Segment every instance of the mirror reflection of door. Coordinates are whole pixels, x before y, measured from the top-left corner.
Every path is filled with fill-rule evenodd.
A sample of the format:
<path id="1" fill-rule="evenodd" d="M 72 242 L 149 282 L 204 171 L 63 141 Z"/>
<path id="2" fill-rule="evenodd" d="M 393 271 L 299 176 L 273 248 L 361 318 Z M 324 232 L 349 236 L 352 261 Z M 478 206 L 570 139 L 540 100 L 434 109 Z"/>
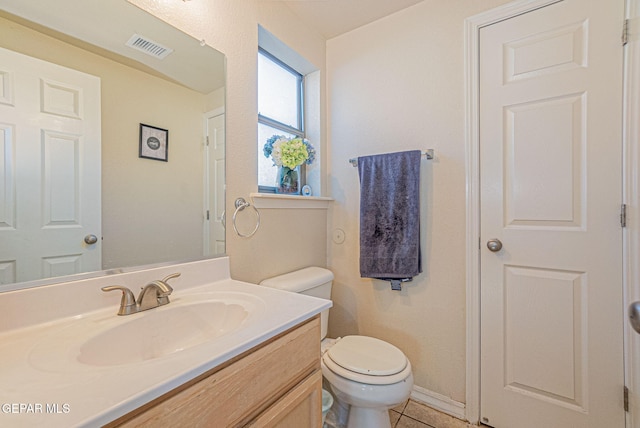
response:
<path id="1" fill-rule="evenodd" d="M 4 49 L 0 50 L 0 179 L 0 284 L 4 284 L 97 270 L 101 268 L 101 155 L 100 78 Z"/>
<path id="2" fill-rule="evenodd" d="M 205 228 L 205 256 L 225 253 L 225 152 L 225 115 L 223 109 L 217 109 L 205 114 L 205 131 L 206 147 L 205 170 L 206 177 L 205 196 L 206 222 L 209 226 Z"/>

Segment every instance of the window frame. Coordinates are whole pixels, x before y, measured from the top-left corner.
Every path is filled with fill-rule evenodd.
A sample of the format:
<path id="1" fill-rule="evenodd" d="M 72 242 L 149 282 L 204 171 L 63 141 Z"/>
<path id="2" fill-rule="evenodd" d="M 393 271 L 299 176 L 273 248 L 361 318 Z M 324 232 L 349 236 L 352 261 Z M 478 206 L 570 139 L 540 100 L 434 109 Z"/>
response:
<path id="1" fill-rule="evenodd" d="M 304 122 L 305 121 L 304 94 L 305 76 L 260 46 L 257 53 L 263 56 L 296 77 L 297 81 L 296 86 L 297 115 L 298 127 L 286 124 L 262 114 L 258 110 L 258 123 L 301 138 L 306 138 Z M 277 187 L 261 185 L 258 182 L 258 191 L 261 193 L 275 193 Z M 301 165 L 301 185 L 305 184 L 306 175 L 304 165 Z M 261 144 L 264 145 L 266 141 Z"/>

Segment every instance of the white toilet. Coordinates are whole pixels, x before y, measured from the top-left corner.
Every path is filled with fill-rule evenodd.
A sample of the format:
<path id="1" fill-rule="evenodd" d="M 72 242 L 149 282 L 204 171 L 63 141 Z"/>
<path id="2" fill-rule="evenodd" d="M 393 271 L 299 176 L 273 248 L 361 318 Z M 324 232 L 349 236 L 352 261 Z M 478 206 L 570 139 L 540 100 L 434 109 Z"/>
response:
<path id="1" fill-rule="evenodd" d="M 348 410 L 348 428 L 391 428 L 388 410 L 408 399 L 413 386 L 413 377 L 410 362 L 400 349 L 384 341 L 366 336 L 347 336 L 337 339 L 327 339 L 328 310 L 321 314 L 322 359 L 321 364 L 323 375 L 335 396 L 339 408 Z M 264 280 L 261 285 L 326 299 L 330 299 L 333 273 L 329 270 L 318 267 L 310 267 Z M 338 415 L 339 422 L 345 422 L 347 415 Z"/>

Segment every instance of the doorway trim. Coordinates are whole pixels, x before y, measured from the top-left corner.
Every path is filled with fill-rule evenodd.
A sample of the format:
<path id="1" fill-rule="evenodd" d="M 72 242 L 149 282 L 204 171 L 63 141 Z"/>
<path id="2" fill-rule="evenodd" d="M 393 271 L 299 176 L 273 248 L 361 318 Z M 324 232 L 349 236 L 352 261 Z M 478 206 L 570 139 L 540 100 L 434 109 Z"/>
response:
<path id="1" fill-rule="evenodd" d="M 640 204 L 640 127 L 637 122 L 637 118 L 640 114 L 640 26 L 640 0 L 625 0 L 625 18 L 627 22 L 627 43 L 624 55 L 624 86 L 623 135 L 623 202 L 627 208 L 627 219 L 626 226 L 623 230 L 623 260 L 624 306 L 623 316 L 625 368 L 625 383 L 629 390 L 629 412 L 627 412 L 627 428 L 640 428 L 640 338 L 631 327 L 627 319 L 626 309 L 630 303 L 640 299 L 640 220 L 638 216 Z"/>
<path id="2" fill-rule="evenodd" d="M 204 220 L 203 225 L 203 256 L 212 256 L 210 250 L 211 218 L 211 211 L 210 182 L 211 170 L 209 162 L 209 144 L 207 140 L 208 136 L 208 132 L 207 123 L 208 119 L 218 116 L 225 115 L 225 107 L 223 106 L 206 112 L 202 114 L 203 126 L 202 131 L 204 148 L 203 153 L 203 216 Z M 227 214 L 224 212 L 223 216 Z"/>
<path id="3" fill-rule="evenodd" d="M 558 2 L 563 0 L 518 0 L 465 19 L 464 37 L 465 41 L 465 111 L 466 189 L 466 334 L 466 397 L 465 416 L 468 421 L 477 424 L 480 418 L 480 307 L 480 204 L 479 125 L 479 32 L 481 28 Z"/>

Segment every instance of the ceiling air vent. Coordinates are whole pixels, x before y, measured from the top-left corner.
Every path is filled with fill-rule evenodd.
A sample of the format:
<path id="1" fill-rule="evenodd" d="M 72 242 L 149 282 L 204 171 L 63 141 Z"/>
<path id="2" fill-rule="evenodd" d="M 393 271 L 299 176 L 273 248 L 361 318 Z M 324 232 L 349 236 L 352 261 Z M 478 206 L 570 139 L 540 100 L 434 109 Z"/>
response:
<path id="1" fill-rule="evenodd" d="M 163 59 L 171 53 L 173 52 L 173 49 L 163 46 L 143 36 L 135 34 L 127 41 L 126 45 L 130 47 L 143 52 L 149 55 L 159 59 Z"/>

